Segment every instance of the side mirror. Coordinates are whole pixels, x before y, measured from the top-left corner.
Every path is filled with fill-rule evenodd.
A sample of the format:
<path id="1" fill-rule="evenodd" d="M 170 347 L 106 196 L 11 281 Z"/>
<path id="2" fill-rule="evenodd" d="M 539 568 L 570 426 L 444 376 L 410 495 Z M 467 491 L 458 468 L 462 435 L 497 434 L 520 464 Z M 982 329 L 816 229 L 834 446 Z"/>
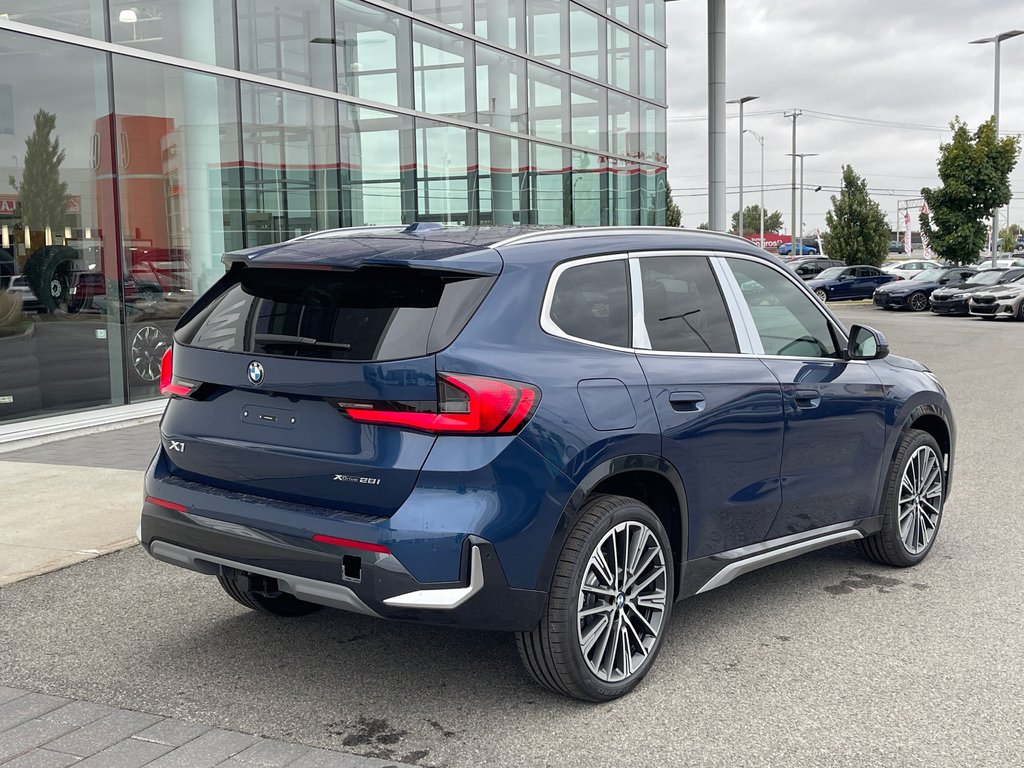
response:
<path id="1" fill-rule="evenodd" d="M 843 281 L 847 279 L 847 275 L 846 274 L 842 274 L 836 277 L 837 281 Z"/>
<path id="2" fill-rule="evenodd" d="M 945 285 L 949 282 L 949 278 L 945 277 L 939 280 L 939 284 L 941 285 Z"/>
<path id="3" fill-rule="evenodd" d="M 875 360 L 885 358 L 889 353 L 889 347 L 885 336 L 880 332 L 867 326 L 853 325 L 850 332 L 846 355 L 848 360 Z"/>

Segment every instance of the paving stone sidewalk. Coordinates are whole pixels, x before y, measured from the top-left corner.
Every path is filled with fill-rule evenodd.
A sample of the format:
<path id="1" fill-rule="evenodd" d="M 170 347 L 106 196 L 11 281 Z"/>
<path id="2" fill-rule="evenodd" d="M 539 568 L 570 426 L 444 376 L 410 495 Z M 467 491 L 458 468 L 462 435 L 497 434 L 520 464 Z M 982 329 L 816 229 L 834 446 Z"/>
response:
<path id="1" fill-rule="evenodd" d="M 104 705 L 77 701 L 0 686 L 0 765 L 4 768 L 140 768 L 145 765 L 154 768 L 322 768 L 413 768 L 405 764 L 302 746 Z"/>

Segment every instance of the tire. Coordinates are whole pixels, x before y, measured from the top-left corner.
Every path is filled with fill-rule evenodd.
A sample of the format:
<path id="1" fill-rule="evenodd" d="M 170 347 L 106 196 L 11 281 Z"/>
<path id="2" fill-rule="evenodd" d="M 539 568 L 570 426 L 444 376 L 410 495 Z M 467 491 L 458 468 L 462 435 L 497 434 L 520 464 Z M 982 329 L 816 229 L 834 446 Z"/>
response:
<path id="1" fill-rule="evenodd" d="M 1024 301 L 1022 301 L 1020 307 L 1019 305 L 1018 311 L 1016 315 L 1017 319 L 1024 322 Z"/>
<path id="2" fill-rule="evenodd" d="M 73 249 L 60 246 L 45 246 L 29 257 L 25 264 L 23 272 L 41 307 L 47 312 L 68 313 L 68 303 L 74 276 L 74 265 L 77 255 Z"/>
<path id="3" fill-rule="evenodd" d="M 828 296 L 827 292 L 823 289 L 820 288 L 815 290 L 815 293 L 819 299 L 823 302 L 828 302 Z"/>
<path id="4" fill-rule="evenodd" d="M 159 380 L 162 358 L 164 353 L 170 346 L 170 340 L 167 334 L 157 326 L 150 324 L 146 324 L 131 330 L 129 340 L 128 367 L 131 373 L 133 384 L 142 386 L 153 385 Z"/>
<path id="5" fill-rule="evenodd" d="M 661 646 L 671 613 L 674 567 L 670 542 L 661 521 L 650 508 L 630 497 L 599 495 L 584 504 L 559 556 L 541 621 L 534 631 L 516 633 L 516 646 L 526 670 L 540 684 L 555 692 L 589 702 L 611 701 L 633 690 L 649 671 Z M 633 560 L 633 571 L 625 554 L 632 545 L 644 552 Z M 587 653 L 582 647 L 588 636 L 591 640 Z M 624 561 L 616 559 L 621 544 Z M 648 582 L 635 591 L 636 583 Z"/>
<path id="6" fill-rule="evenodd" d="M 299 617 L 321 610 L 324 606 L 303 601 L 288 593 L 252 588 L 253 582 L 249 580 L 261 577 L 252 577 L 236 571 L 232 576 L 219 574 L 217 578 L 221 586 L 229 596 L 242 605 L 252 610 L 271 615 L 283 617 Z M 276 587 L 276 582 L 268 578 L 264 583 L 271 582 L 270 586 Z"/>
<path id="7" fill-rule="evenodd" d="M 910 296 L 907 301 L 907 305 L 913 312 L 921 312 L 929 309 L 929 303 L 928 298 L 923 291 L 917 291 Z"/>
<path id="8" fill-rule="evenodd" d="M 911 429 L 904 435 L 891 465 L 883 492 L 881 505 L 882 526 L 879 532 L 856 542 L 861 552 L 871 561 L 896 567 L 909 567 L 919 564 L 931 550 L 940 527 L 945 497 L 946 480 L 942 460 L 942 453 L 935 439 L 926 432 Z"/>

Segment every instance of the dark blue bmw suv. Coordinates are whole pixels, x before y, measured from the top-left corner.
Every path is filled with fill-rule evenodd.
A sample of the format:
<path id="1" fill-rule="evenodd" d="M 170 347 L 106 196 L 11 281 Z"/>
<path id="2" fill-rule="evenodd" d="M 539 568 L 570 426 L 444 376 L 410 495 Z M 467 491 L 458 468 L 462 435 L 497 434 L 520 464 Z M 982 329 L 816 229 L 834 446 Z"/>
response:
<path id="1" fill-rule="evenodd" d="M 139 539 L 158 560 L 215 576 L 230 596 L 249 609 L 293 617 L 328 606 L 378 617 L 514 632 L 525 668 L 541 685 L 579 699 L 602 702 L 625 694 L 645 676 L 657 654 L 675 602 L 767 565 L 838 542 L 854 541 L 874 562 L 911 567 L 927 556 L 939 528 L 953 463 L 955 426 L 943 389 L 925 365 L 889 354 L 883 335 L 863 326 L 846 329 L 780 261 L 736 237 L 658 228 L 545 230 L 463 229 L 423 225 L 328 232 L 224 256 L 227 274 L 181 318 L 164 361 L 160 389 L 172 398 L 161 423 L 161 445 L 147 473 Z"/>

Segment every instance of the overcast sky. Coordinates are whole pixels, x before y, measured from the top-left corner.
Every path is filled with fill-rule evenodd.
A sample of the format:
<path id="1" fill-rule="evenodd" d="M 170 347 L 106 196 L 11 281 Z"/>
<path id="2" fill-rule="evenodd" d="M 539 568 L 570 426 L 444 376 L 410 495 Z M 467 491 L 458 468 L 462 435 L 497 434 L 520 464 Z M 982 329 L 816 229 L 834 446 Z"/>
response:
<path id="1" fill-rule="evenodd" d="M 899 200 L 918 197 L 921 186 L 937 186 L 936 164 L 939 144 L 950 135 L 944 128 L 958 114 L 973 128 L 992 115 L 994 45 L 968 45 L 969 41 L 1024 27 L 1023 0 L 845 0 L 841 2 L 726 0 L 727 64 L 727 98 L 755 95 L 761 98 L 745 105 L 744 126 L 765 136 L 765 186 L 785 189 L 765 192 L 765 209 L 782 211 L 787 234 L 790 222 L 790 183 L 791 121 L 781 114 L 794 108 L 852 118 L 914 124 L 920 128 L 858 124 L 807 112 L 797 120 L 797 152 L 821 153 L 805 159 L 804 219 L 808 233 L 824 225 L 824 217 L 841 176 L 841 165 L 850 164 L 862 175 L 893 226 Z M 667 4 L 668 52 L 668 176 L 687 228 L 708 221 L 707 172 L 707 1 L 684 0 Z M 1002 43 L 1000 125 L 1002 132 L 1024 132 L 1024 35 Z M 738 207 L 738 125 L 736 105 L 729 105 L 727 127 L 728 211 Z M 744 146 L 744 206 L 759 202 L 760 146 L 748 132 Z M 1010 178 L 1016 195 L 1010 205 L 1010 221 L 1024 222 L 1024 164 L 1022 160 Z"/>

